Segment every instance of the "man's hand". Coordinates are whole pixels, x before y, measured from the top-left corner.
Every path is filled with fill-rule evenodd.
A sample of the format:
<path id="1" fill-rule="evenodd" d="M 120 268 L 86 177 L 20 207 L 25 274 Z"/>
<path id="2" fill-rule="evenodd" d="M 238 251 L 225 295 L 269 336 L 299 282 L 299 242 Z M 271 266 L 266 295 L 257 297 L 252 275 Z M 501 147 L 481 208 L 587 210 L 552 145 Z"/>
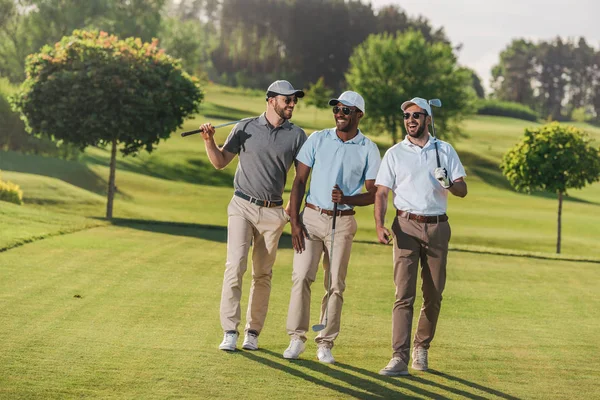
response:
<path id="1" fill-rule="evenodd" d="M 337 184 L 334 187 L 333 191 L 332 189 L 332 202 L 340 204 L 345 204 L 344 199 L 344 194 Z"/>
<path id="2" fill-rule="evenodd" d="M 201 134 L 201 135 L 205 141 L 213 138 L 215 133 L 215 129 L 212 125 L 211 123 L 206 123 L 201 125 L 199 129 L 202 129 Z"/>
<path id="3" fill-rule="evenodd" d="M 308 237 L 305 226 L 300 222 L 297 223 L 292 223 L 291 226 L 292 241 L 292 245 L 295 251 L 300 254 L 305 250 L 305 239 Z"/>
<path id="4" fill-rule="evenodd" d="M 383 244 L 390 244 L 392 240 L 392 234 L 388 229 L 383 226 L 376 227 L 379 242 Z"/>
<path id="5" fill-rule="evenodd" d="M 444 168 L 439 167 L 435 169 L 434 174 L 435 177 L 443 188 L 447 189 L 451 187 L 453 183 L 452 183 L 448 177 L 447 170 Z"/>

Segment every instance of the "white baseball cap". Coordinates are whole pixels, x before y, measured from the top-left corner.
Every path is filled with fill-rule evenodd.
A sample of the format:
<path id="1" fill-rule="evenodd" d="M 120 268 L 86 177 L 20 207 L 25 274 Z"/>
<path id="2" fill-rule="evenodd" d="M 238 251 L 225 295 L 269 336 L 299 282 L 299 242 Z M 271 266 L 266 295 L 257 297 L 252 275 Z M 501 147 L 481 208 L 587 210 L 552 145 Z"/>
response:
<path id="1" fill-rule="evenodd" d="M 419 97 L 416 97 L 408 101 L 405 101 L 401 106 L 402 111 L 403 111 L 407 108 L 412 105 L 416 105 L 427 112 L 430 117 L 432 115 L 431 108 L 427 100 L 424 99 Z"/>
<path id="2" fill-rule="evenodd" d="M 357 93 L 353 91 L 345 91 L 336 99 L 332 99 L 329 101 L 329 105 L 332 106 L 336 105 L 339 102 L 347 106 L 353 106 L 357 108 L 365 114 L 365 103 L 363 97 Z"/>

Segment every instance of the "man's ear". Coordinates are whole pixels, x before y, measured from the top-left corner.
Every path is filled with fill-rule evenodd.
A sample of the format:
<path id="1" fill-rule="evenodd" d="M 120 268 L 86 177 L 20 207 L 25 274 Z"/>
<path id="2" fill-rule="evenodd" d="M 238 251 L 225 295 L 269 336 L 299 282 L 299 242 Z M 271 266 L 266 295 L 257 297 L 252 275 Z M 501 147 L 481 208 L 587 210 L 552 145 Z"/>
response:
<path id="1" fill-rule="evenodd" d="M 361 111 L 359 111 L 358 116 L 359 120 L 363 118 L 362 117 L 364 116 L 364 113 Z"/>

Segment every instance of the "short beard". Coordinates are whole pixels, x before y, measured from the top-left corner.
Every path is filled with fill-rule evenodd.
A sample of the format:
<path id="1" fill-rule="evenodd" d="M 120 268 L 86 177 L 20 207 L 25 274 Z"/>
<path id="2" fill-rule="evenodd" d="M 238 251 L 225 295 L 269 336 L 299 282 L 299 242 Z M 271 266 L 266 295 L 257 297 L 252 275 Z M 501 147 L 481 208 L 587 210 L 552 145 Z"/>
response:
<path id="1" fill-rule="evenodd" d="M 281 108 L 277 103 L 275 103 L 273 108 L 277 115 L 281 118 L 285 120 L 289 119 L 288 118 L 285 114 L 285 107 Z M 291 119 L 291 116 L 290 117 Z"/>
<path id="2" fill-rule="evenodd" d="M 413 135 L 407 132 L 411 137 L 419 139 L 420 138 L 423 136 L 426 126 L 424 124 L 420 126 L 416 133 L 416 134 Z"/>

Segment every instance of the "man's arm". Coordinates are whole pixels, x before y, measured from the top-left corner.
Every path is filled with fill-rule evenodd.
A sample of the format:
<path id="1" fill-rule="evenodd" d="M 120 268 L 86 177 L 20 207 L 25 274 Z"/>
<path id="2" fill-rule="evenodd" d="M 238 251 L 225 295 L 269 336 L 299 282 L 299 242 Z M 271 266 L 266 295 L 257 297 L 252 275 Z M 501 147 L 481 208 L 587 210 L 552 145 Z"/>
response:
<path id="1" fill-rule="evenodd" d="M 296 168 L 296 175 L 293 184 L 290 196 L 289 208 L 292 236 L 292 243 L 294 250 L 301 254 L 305 248 L 305 242 L 304 242 L 306 235 L 305 229 L 299 217 L 302 200 L 303 200 L 306 188 L 306 184 L 311 170 L 312 169 L 298 160 Z"/>
<path id="2" fill-rule="evenodd" d="M 332 191 L 332 200 L 334 203 L 343 204 L 354 206 L 364 206 L 369 205 L 374 203 L 375 199 L 375 195 L 377 188 L 375 185 L 375 180 L 365 180 L 365 187 L 367 192 L 352 196 L 345 196 L 337 184 Z"/>
<path id="3" fill-rule="evenodd" d="M 454 180 L 452 185 L 448 190 L 454 195 L 463 198 L 467 195 L 467 185 L 463 178 L 462 177 L 455 180 Z"/>
<path id="4" fill-rule="evenodd" d="M 377 186 L 377 190 L 375 195 L 374 210 L 374 214 L 378 239 L 380 243 L 385 244 L 389 244 L 392 239 L 392 233 L 384 226 L 385 222 L 385 217 L 387 209 L 388 197 L 390 189 L 389 187 L 379 185 L 381 186 Z"/>
<path id="5" fill-rule="evenodd" d="M 201 135 L 204 140 L 206 150 L 210 161 L 213 166 L 217 169 L 222 169 L 228 165 L 232 161 L 235 156 L 235 154 L 228 151 L 224 149 L 219 149 L 214 140 L 215 129 L 209 122 L 200 126 L 200 129 L 202 129 Z"/>

